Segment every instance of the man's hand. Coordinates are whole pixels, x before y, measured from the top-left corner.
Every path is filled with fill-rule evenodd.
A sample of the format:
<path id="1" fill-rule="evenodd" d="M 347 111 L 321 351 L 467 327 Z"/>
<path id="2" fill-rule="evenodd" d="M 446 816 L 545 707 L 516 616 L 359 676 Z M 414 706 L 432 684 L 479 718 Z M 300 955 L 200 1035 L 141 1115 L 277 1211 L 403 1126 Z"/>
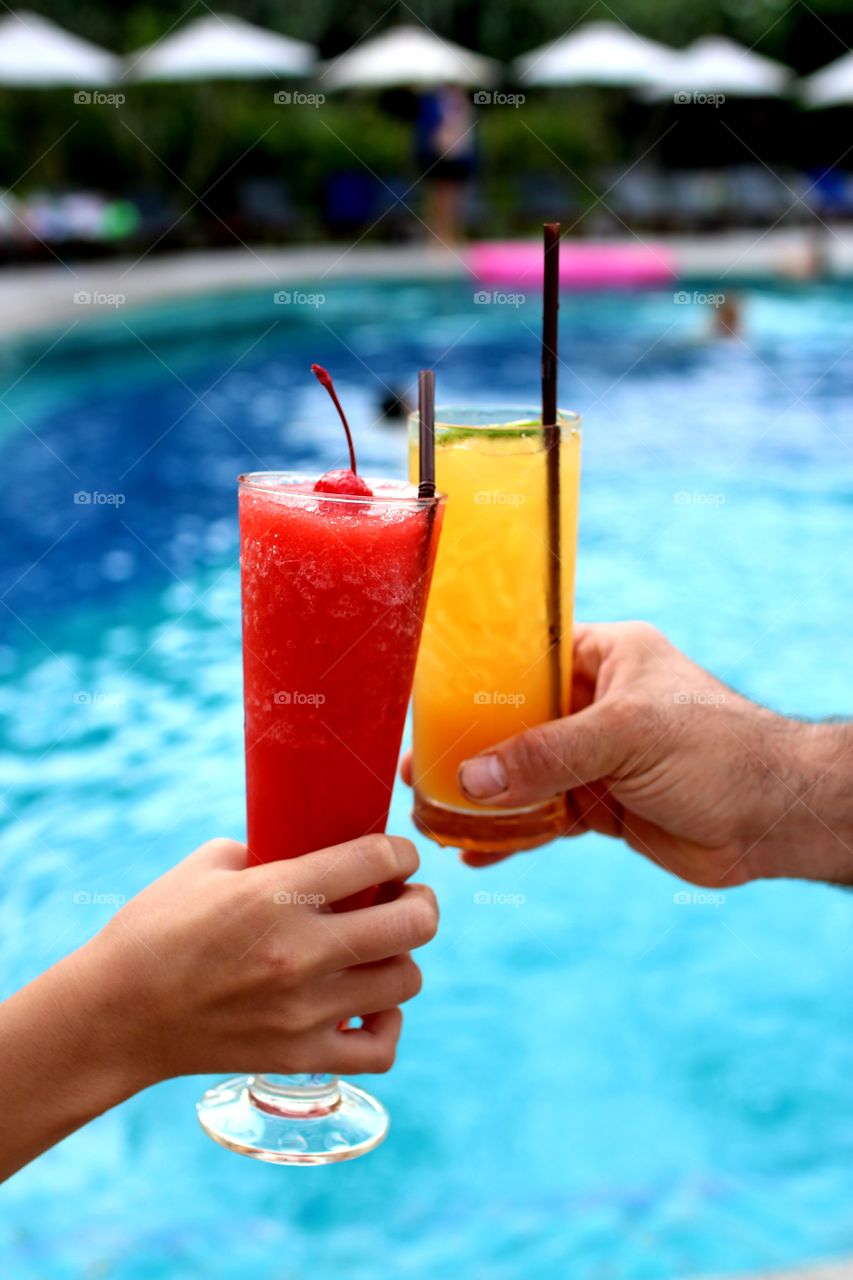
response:
<path id="1" fill-rule="evenodd" d="M 702 886 L 732 886 L 758 877 L 787 876 L 853 882 L 853 734 L 847 725 L 812 725 L 777 716 L 739 696 L 679 652 L 655 628 L 643 623 L 577 626 L 575 640 L 572 716 L 525 731 L 460 765 L 459 785 L 471 800 L 492 806 L 522 807 L 567 792 L 570 820 L 567 836 L 591 830 L 618 837 L 675 874 Z M 464 854 L 470 865 L 485 866 L 509 855 Z"/>

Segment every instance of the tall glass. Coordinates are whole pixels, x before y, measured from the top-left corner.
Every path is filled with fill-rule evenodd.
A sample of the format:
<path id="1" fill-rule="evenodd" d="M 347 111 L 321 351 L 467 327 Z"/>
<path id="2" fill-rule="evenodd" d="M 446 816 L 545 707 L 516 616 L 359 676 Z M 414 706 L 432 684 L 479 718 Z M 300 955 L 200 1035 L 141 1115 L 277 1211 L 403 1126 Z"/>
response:
<path id="1" fill-rule="evenodd" d="M 563 798 L 519 809 L 493 808 L 469 801 L 457 785 L 459 763 L 516 733 L 569 711 L 572 654 L 572 626 L 581 450 L 580 418 L 573 413 L 559 412 L 559 443 L 549 440 L 536 409 L 436 409 L 436 482 L 450 500 L 435 569 L 415 680 L 413 760 L 414 819 L 419 829 L 439 844 L 486 852 L 519 850 L 545 843 L 565 831 L 566 815 Z M 409 417 L 411 474 L 418 474 L 418 416 Z M 558 644 L 553 644 L 554 596 L 558 596 L 561 631 Z M 553 523 L 548 523 L 553 505 L 559 506 Z M 555 504 L 554 465 L 559 491 Z"/>
<path id="2" fill-rule="evenodd" d="M 296 856 L 385 829 L 443 509 L 442 498 L 418 499 L 417 488 L 400 481 L 368 480 L 373 498 L 313 493 L 316 476 L 263 471 L 239 477 L 248 832 L 249 862 L 266 862 Z M 361 1089 L 329 1075 L 258 1075 L 234 1078 L 207 1091 L 198 1105 L 199 1122 L 214 1139 L 238 1153 L 277 1163 L 326 1163 L 360 1156 L 383 1140 L 389 1119 L 382 1105 Z"/>

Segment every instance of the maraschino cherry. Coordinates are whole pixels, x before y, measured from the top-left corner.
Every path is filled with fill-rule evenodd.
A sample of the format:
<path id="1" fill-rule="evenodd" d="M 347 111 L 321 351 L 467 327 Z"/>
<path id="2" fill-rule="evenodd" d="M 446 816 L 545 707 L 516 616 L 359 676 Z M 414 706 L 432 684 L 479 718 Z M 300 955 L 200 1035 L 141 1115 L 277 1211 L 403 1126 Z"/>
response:
<path id="1" fill-rule="evenodd" d="M 358 475 L 354 446 L 350 428 L 334 387 L 332 379 L 327 370 L 315 363 L 311 365 L 311 370 L 328 392 L 337 410 L 343 424 L 347 439 L 351 465 L 350 469 L 339 469 L 328 471 L 317 480 L 314 486 L 314 492 L 345 496 L 364 497 L 373 497 L 373 493 L 362 477 Z"/>

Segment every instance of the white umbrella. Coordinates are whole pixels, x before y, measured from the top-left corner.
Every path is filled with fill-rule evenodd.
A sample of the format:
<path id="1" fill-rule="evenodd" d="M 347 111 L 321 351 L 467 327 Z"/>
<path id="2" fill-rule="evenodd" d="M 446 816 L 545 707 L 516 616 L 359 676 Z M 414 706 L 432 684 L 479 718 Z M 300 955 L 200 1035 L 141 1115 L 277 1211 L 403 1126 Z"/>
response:
<path id="1" fill-rule="evenodd" d="M 255 78 L 307 75 L 314 67 L 316 50 L 311 45 L 253 25 L 229 15 L 210 14 L 199 18 L 129 57 L 127 74 L 135 80 L 161 81 L 250 77 Z"/>
<path id="2" fill-rule="evenodd" d="M 94 44 L 65 30 L 46 18 L 28 11 L 17 11 L 0 19 L 0 84 L 21 87 L 45 88 L 75 85 L 96 86 L 114 83 L 122 68 L 118 58 Z"/>
<path id="3" fill-rule="evenodd" d="M 802 81 L 799 87 L 805 102 L 811 107 L 827 107 L 849 103 L 853 103 L 853 52 L 848 52 Z"/>
<path id="4" fill-rule="evenodd" d="M 535 49 L 517 59 L 513 66 L 520 82 L 532 85 L 560 85 L 583 84 L 634 87 L 647 86 L 657 81 L 666 71 L 670 60 L 676 56 L 675 51 L 659 43 L 634 33 L 618 23 L 601 21 L 590 23 L 554 41 Z"/>
<path id="5" fill-rule="evenodd" d="M 709 36 L 699 39 L 672 60 L 668 68 L 654 86 L 653 94 L 659 97 L 682 94 L 721 94 L 734 97 L 754 97 L 779 96 L 783 94 L 791 77 L 789 68 L 724 37 Z"/>
<path id="6" fill-rule="evenodd" d="M 464 85 L 479 85 L 492 83 L 497 76 L 498 63 L 441 38 L 426 28 L 411 23 L 391 28 L 373 39 L 363 41 L 329 64 L 320 78 L 321 85 L 330 89 L 363 88 L 385 88 L 395 86 L 421 86 L 449 83 Z"/>

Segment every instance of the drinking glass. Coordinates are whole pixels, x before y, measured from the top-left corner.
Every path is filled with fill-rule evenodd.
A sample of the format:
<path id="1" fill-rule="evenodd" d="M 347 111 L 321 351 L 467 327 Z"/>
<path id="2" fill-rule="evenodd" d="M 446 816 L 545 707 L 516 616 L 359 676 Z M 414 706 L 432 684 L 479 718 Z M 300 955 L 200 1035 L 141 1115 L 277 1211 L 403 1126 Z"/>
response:
<path id="1" fill-rule="evenodd" d="M 513 810 L 469 802 L 457 783 L 460 762 L 521 731 L 567 713 L 571 685 L 573 600 L 579 494 L 581 434 L 579 415 L 560 410 L 555 426 L 542 426 L 538 409 L 485 407 L 436 409 L 435 430 L 436 481 L 449 500 L 440 547 L 438 551 L 415 680 L 413 738 L 414 821 L 420 830 L 440 844 L 491 853 L 529 848 L 551 840 L 565 831 L 566 811 L 563 797 Z M 410 415 L 410 475 L 418 475 L 418 414 Z"/>
<path id="2" fill-rule="evenodd" d="M 314 493 L 315 476 L 286 472 L 259 472 L 239 477 L 246 765 L 249 862 L 259 863 L 294 857 L 385 829 L 443 509 L 442 497 L 419 499 L 416 487 L 399 481 L 367 478 L 374 497 Z M 388 1115 L 381 1103 L 360 1088 L 329 1075 L 256 1074 L 234 1078 L 207 1090 L 198 1105 L 199 1121 L 213 1139 L 241 1154 L 276 1163 L 317 1164 L 354 1158 L 376 1147 L 388 1130 Z"/>

